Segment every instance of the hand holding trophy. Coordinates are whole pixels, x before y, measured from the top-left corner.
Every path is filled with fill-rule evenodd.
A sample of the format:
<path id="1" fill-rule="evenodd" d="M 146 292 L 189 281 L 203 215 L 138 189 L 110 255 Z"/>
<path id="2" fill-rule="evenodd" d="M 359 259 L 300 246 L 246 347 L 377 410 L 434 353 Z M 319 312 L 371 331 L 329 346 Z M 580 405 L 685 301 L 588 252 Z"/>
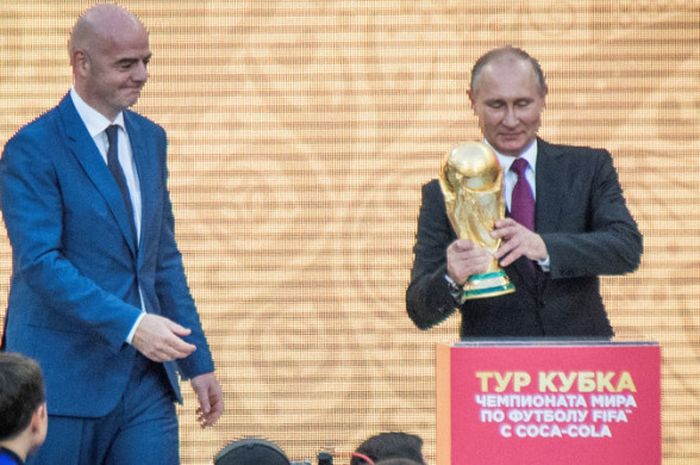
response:
<path id="1" fill-rule="evenodd" d="M 497 158 L 494 152 L 488 145 L 477 142 L 466 142 L 456 146 L 444 157 L 439 174 L 439 181 L 445 200 L 447 215 L 458 237 L 469 240 L 478 246 L 487 249 L 493 255 L 500 245 L 500 239 L 493 239 L 490 234 L 494 227 L 496 220 L 505 217 L 505 204 L 502 194 L 502 172 Z M 486 273 L 471 275 L 463 287 L 463 300 L 492 297 L 512 293 L 515 288 L 499 265 L 494 257 Z"/>

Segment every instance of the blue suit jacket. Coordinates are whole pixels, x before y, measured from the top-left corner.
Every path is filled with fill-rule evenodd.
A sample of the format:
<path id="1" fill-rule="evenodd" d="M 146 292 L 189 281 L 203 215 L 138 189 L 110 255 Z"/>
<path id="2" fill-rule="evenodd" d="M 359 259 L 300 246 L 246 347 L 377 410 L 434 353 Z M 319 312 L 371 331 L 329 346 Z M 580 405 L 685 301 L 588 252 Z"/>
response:
<path id="1" fill-rule="evenodd" d="M 626 205 L 610 153 L 604 150 L 551 144 L 539 139 L 536 175 L 536 230 L 545 242 L 550 258 L 550 273 L 528 273 L 527 258 L 522 257 L 504 269 L 517 290 L 514 294 L 466 301 L 460 308 L 462 314 L 461 335 L 467 337 L 611 337 L 613 333 L 600 293 L 598 275 L 612 275 L 630 272 L 638 267 L 642 252 L 642 237 Z M 457 238 L 446 214 L 444 198 L 436 179 L 423 186 L 411 281 L 406 293 L 407 313 L 419 328 L 426 329 L 444 320 L 455 310 L 456 305 L 446 282 L 446 247 Z"/>
<path id="2" fill-rule="evenodd" d="M 50 414 L 89 417 L 104 415 L 113 409 L 125 388 L 136 356 L 136 350 L 124 342 L 140 311 L 138 285 L 142 290 L 147 312 L 164 315 L 193 331 L 186 339 L 198 347 L 187 359 L 164 365 L 174 394 L 180 399 L 176 368 L 186 378 L 213 371 L 213 362 L 185 277 L 181 256 L 175 243 L 173 214 L 166 183 L 166 135 L 162 128 L 130 110 L 123 113 L 131 143 L 142 193 L 142 222 L 140 243 L 137 248 L 131 237 L 129 221 L 118 187 L 68 95 L 56 107 L 23 128 L 7 142 L 0 164 L 0 203 L 13 254 L 13 265 L 5 334 L 6 350 L 21 352 L 38 360 L 44 372 Z"/>

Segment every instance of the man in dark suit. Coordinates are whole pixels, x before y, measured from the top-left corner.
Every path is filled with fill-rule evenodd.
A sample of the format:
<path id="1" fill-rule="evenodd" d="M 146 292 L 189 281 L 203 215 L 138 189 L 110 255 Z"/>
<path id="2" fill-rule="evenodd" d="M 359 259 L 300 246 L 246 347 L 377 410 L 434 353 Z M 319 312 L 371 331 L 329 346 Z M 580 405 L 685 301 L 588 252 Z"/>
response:
<path id="1" fill-rule="evenodd" d="M 167 188 L 166 135 L 162 128 L 127 108 L 136 102 L 148 76 L 147 68 L 151 55 L 147 30 L 137 18 L 117 5 L 99 4 L 87 10 L 77 21 L 71 35 L 69 50 L 75 85 L 56 107 L 18 131 L 7 143 L 0 164 L 0 203 L 13 254 L 13 269 L 4 337 L 6 349 L 26 354 L 38 360 L 45 374 L 49 423 L 47 440 L 31 464 L 87 464 L 120 463 L 179 464 L 178 424 L 173 400 L 182 401 L 176 372 L 190 381 L 199 401 L 199 421 L 203 427 L 215 424 L 223 410 L 223 395 L 215 377 L 212 357 L 185 276 L 182 259 L 175 242 L 173 212 Z"/>
<path id="2" fill-rule="evenodd" d="M 485 272 L 492 257 L 490 252 L 465 239 L 457 239 L 446 214 L 444 198 L 436 179 L 423 186 L 411 281 L 406 293 L 407 313 L 419 328 L 426 329 L 442 321 L 458 307 L 462 313 L 461 336 L 466 337 L 593 337 L 610 338 L 613 334 L 599 290 L 599 275 L 629 273 L 638 267 L 642 251 L 642 237 L 626 205 L 610 155 L 606 150 L 550 144 L 537 137 L 547 92 L 545 78 L 538 62 L 521 49 L 506 47 L 490 51 L 477 61 L 472 71 L 469 96 L 485 140 L 496 152 L 504 174 L 504 199 L 510 213 L 513 191 L 526 192 L 535 208 L 529 221 L 516 221 L 511 215 L 496 222 L 492 236 L 502 241 L 495 255 L 516 288 L 515 293 L 495 297 L 462 301 L 462 286 L 471 276 Z M 522 175 L 513 170 L 522 163 Z M 522 176 L 525 184 L 516 187 Z"/>

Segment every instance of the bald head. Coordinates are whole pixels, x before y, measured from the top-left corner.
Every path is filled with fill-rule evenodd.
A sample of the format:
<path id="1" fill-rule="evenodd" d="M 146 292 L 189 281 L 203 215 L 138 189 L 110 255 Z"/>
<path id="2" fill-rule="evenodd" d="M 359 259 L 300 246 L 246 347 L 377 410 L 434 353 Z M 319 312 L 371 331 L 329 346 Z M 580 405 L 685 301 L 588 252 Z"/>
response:
<path id="1" fill-rule="evenodd" d="M 148 78 L 148 66 L 151 56 L 148 33 L 143 24 L 133 15 L 119 6 L 111 4 L 99 4 L 87 10 L 77 21 L 71 35 L 69 49 L 75 89 L 79 96 L 90 106 L 112 121 L 122 110 L 135 104 Z"/>
<path id="2" fill-rule="evenodd" d="M 146 32 L 145 27 L 137 17 L 120 6 L 112 4 L 98 4 L 86 10 L 77 20 L 72 31 L 69 42 L 69 52 L 71 59 L 71 64 L 74 65 L 75 51 L 82 50 L 88 53 L 98 53 L 110 46 L 121 37 L 133 33 Z"/>

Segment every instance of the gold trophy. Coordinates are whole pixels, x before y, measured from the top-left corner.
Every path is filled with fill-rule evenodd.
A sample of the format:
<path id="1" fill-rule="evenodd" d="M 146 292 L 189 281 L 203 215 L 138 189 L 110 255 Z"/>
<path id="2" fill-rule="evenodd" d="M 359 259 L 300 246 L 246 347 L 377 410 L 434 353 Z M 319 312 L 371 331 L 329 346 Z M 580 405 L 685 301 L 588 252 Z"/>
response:
<path id="1" fill-rule="evenodd" d="M 495 224 L 496 220 L 505 216 L 505 204 L 502 193 L 502 172 L 496 154 L 488 145 L 477 142 L 466 142 L 458 145 L 448 152 L 442 163 L 439 175 L 440 186 L 444 195 L 447 215 L 459 239 L 467 239 L 495 254 L 501 241 L 490 236 Z M 472 275 L 463 286 L 463 300 L 493 297 L 514 292 L 515 288 L 494 257 L 486 273 Z"/>

